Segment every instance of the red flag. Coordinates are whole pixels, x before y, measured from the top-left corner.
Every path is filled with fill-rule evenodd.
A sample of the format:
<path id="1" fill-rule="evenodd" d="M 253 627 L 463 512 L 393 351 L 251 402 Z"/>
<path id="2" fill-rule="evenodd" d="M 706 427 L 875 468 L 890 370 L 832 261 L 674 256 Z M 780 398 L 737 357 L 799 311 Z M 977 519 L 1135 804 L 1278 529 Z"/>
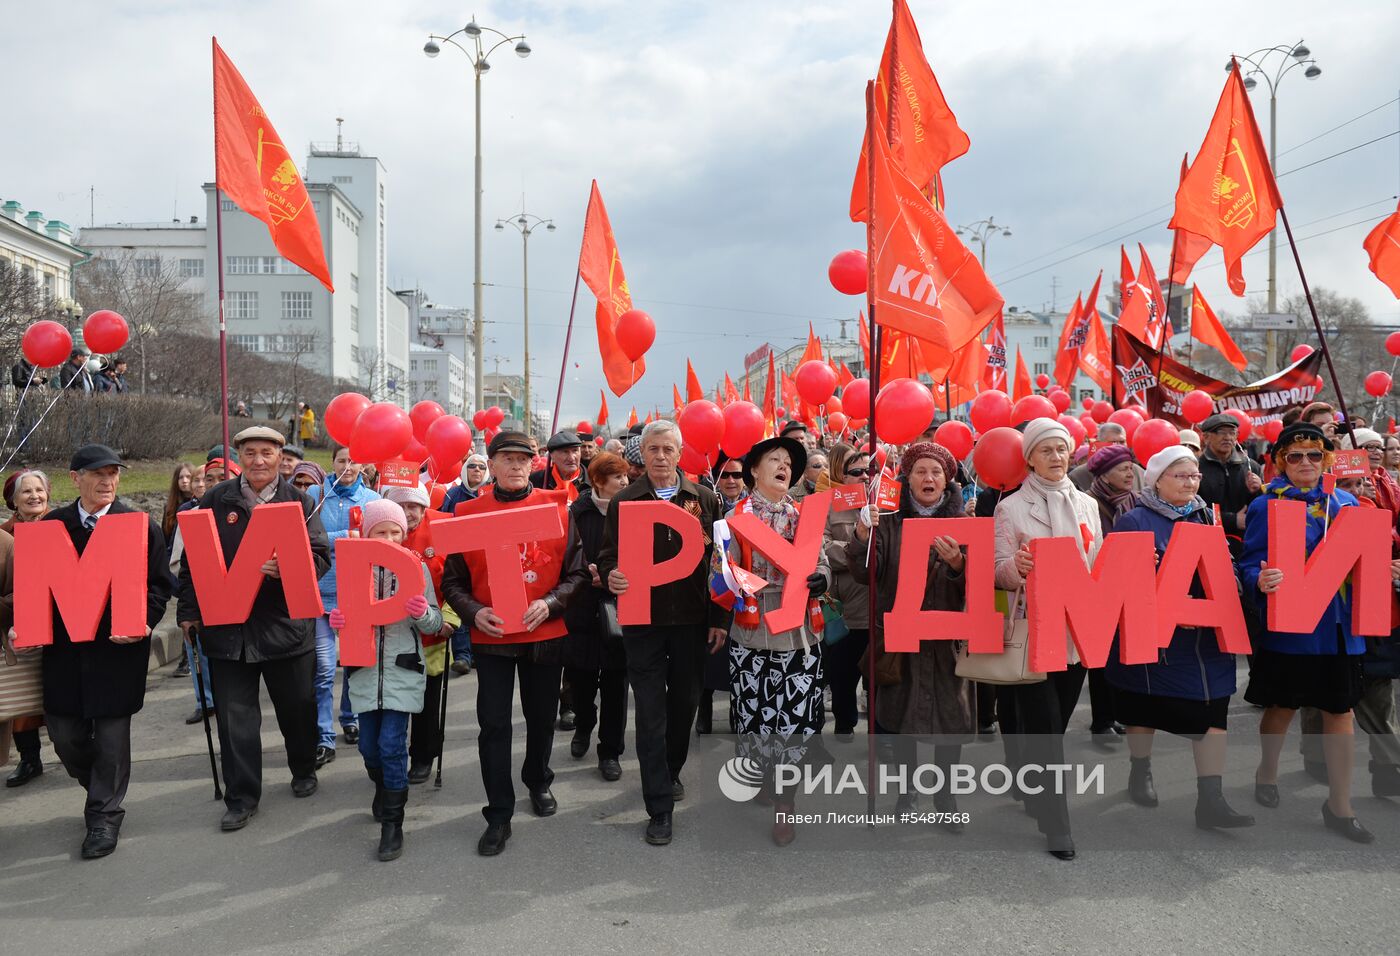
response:
<path id="1" fill-rule="evenodd" d="M 678 414 L 684 404 L 677 386 L 673 384 L 673 408 Z"/>
<path id="2" fill-rule="evenodd" d="M 869 325 L 863 311 L 860 311 L 858 322 L 858 335 L 867 377 L 869 377 L 871 366 L 871 346 Z"/>
<path id="3" fill-rule="evenodd" d="M 1396 297 L 1400 299 L 1400 206 L 1397 211 L 1376 226 L 1368 235 L 1364 241 L 1363 246 L 1369 257 L 1371 270 L 1392 292 Z"/>
<path id="4" fill-rule="evenodd" d="M 875 121 L 888 143 L 895 162 L 921 190 L 929 190 L 938 197 L 937 207 L 942 208 L 941 183 L 937 182 L 940 168 L 968 151 L 971 141 L 960 128 L 923 53 L 918 30 L 904 0 L 894 0 L 893 16 L 875 82 Z M 850 206 L 851 221 L 864 222 L 868 218 L 867 137 L 863 144 L 853 184 Z"/>
<path id="5" fill-rule="evenodd" d="M 1171 256 L 1171 280 L 1173 284 L 1184 287 L 1195 264 L 1211 247 L 1211 240 L 1185 230 L 1178 230 L 1174 232 L 1173 248 Z M 1180 181 L 1184 181 L 1188 171 L 1187 159 L 1184 154 L 1181 167 Z"/>
<path id="6" fill-rule="evenodd" d="M 800 395 L 797 389 L 795 380 L 784 371 L 781 376 L 783 403 L 791 417 L 796 418 L 801 402 Z"/>
<path id="7" fill-rule="evenodd" d="M 726 404 L 734 402 L 739 400 L 739 393 L 728 372 L 726 370 L 724 378 L 724 396 Z"/>
<path id="8" fill-rule="evenodd" d="M 612 228 L 595 179 L 592 184 L 584 227 L 578 272 L 597 299 L 595 318 L 603 369 L 609 388 L 618 396 L 622 395 L 645 374 L 645 360 L 640 358 L 635 364 L 624 354 L 616 339 L 615 329 L 618 318 L 632 308 L 632 301 Z"/>
<path id="9" fill-rule="evenodd" d="M 1013 401 L 1017 401 L 1034 393 L 1030 373 L 1018 345 L 1016 354 L 1017 366 L 1012 397 Z"/>
<path id="10" fill-rule="evenodd" d="M 975 340 L 966 346 L 956 355 L 952 366 L 946 370 L 937 369 L 931 374 L 935 381 L 934 392 L 937 406 L 948 408 L 970 401 L 975 397 L 978 385 L 986 372 L 987 348 L 979 341 Z"/>
<path id="11" fill-rule="evenodd" d="M 1095 281 L 1083 310 L 1087 323 L 1087 339 L 1080 353 L 1080 369 L 1104 391 L 1109 393 L 1112 382 L 1112 372 L 1111 349 L 1097 305 L 1102 275 L 1101 271 Z"/>
<path id="12" fill-rule="evenodd" d="M 649 413 L 644 420 L 644 424 L 651 424 L 654 420 L 654 414 Z"/>
<path id="13" fill-rule="evenodd" d="M 815 334 L 812 324 L 809 321 L 809 334 L 807 344 L 801 357 L 798 362 L 798 366 L 810 360 L 823 361 L 823 355 L 820 340 Z"/>
<path id="14" fill-rule="evenodd" d="M 1004 301 L 983 271 L 977 259 L 960 242 L 946 220 L 908 178 L 892 162 L 887 145 L 877 129 L 875 140 L 875 204 L 871 226 L 870 256 L 874 262 L 874 299 L 880 307 L 875 320 L 887 328 L 895 328 L 920 338 L 943 355 L 924 355 L 939 365 L 951 361 L 951 356 L 979 335 L 1000 312 Z"/>
<path id="15" fill-rule="evenodd" d="M 687 383 L 686 398 L 688 402 L 702 400 L 705 398 L 703 389 L 699 382 L 698 377 L 689 359 L 687 359 Z"/>
<path id="16" fill-rule="evenodd" d="M 1005 391 L 1007 387 L 1007 365 L 1006 340 L 1003 315 L 999 312 L 990 327 L 985 345 L 988 353 L 982 383 L 984 389 Z"/>
<path id="17" fill-rule="evenodd" d="M 1218 350 L 1233 366 L 1242 371 L 1247 367 L 1248 361 L 1209 306 L 1198 288 L 1193 286 L 1191 314 L 1191 335 L 1197 340 Z"/>
<path id="18" fill-rule="evenodd" d="M 838 389 L 841 389 L 855 379 L 854 375 L 842 359 L 839 364 L 838 377 L 837 381 Z"/>
<path id="19" fill-rule="evenodd" d="M 216 188 L 222 190 L 241 210 L 267 224 L 274 245 L 283 256 L 319 280 L 328 291 L 334 292 L 315 210 L 293 159 L 247 84 L 215 39 L 213 43 L 214 129 Z"/>
<path id="20" fill-rule="evenodd" d="M 1135 274 L 1124 246 L 1120 245 L 1120 297 L 1119 310 L 1120 316 L 1131 295 L 1135 280 Z"/>
<path id="21" fill-rule="evenodd" d="M 627 424 L 627 428 L 630 428 L 638 424 L 638 414 L 635 406 L 632 406 Z"/>
<path id="22" fill-rule="evenodd" d="M 608 420 L 608 410 L 605 393 L 600 388 L 600 396 L 601 402 L 596 423 L 600 432 Z"/>
<path id="23" fill-rule="evenodd" d="M 1237 63 L 1233 63 L 1206 136 L 1176 194 L 1175 211 L 1168 228 L 1185 230 L 1223 248 L 1231 292 L 1242 297 L 1246 290 L 1239 259 L 1274 228 L 1278 208 L 1282 204 Z"/>
<path id="24" fill-rule="evenodd" d="M 1077 296 L 1066 318 L 1058 343 L 1053 377 L 1064 388 L 1069 389 L 1074 378 L 1078 371 L 1080 357 L 1088 336 L 1088 318 L 1084 315 L 1082 298 Z"/>
<path id="25" fill-rule="evenodd" d="M 770 349 L 767 356 L 768 364 L 768 373 L 764 391 L 763 410 L 765 421 L 772 423 L 776 417 L 776 393 L 777 385 L 774 359 L 772 350 Z"/>
<path id="26" fill-rule="evenodd" d="M 1139 243 L 1140 259 L 1138 275 L 1133 284 L 1133 290 L 1118 318 L 1118 325 L 1139 340 L 1155 349 L 1160 349 L 1167 335 L 1166 312 L 1159 283 L 1144 247 Z"/>
<path id="27" fill-rule="evenodd" d="M 742 399 L 745 402 L 751 402 L 750 382 L 750 378 L 747 370 L 746 369 Z"/>

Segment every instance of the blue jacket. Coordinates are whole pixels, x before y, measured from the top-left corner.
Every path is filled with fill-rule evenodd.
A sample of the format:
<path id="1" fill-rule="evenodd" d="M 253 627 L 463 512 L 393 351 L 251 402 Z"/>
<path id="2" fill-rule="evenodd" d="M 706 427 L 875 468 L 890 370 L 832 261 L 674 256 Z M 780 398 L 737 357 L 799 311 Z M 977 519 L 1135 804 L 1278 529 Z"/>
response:
<path id="1" fill-rule="evenodd" d="M 319 515 L 331 546 L 329 570 L 319 579 L 319 588 L 324 608 L 327 613 L 336 608 L 336 582 L 335 541 L 347 536 L 350 529 L 350 513 L 352 508 L 380 498 L 378 494 L 364 485 L 363 479 L 358 477 L 351 485 L 337 484 L 334 475 L 328 477 L 322 485 L 308 488 L 307 493 L 314 503 L 319 504 L 322 497 L 327 499 L 319 509 Z"/>
<path id="2" fill-rule="evenodd" d="M 448 489 L 439 510 L 450 515 L 455 514 L 455 509 L 457 505 L 476 498 L 480 493 L 480 487 L 474 491 L 470 489 L 464 484 L 457 484 Z"/>
<path id="3" fill-rule="evenodd" d="M 427 677 L 421 632 L 433 632 L 442 628 L 442 618 L 428 567 L 423 565 L 424 591 L 429 606 L 422 618 L 406 619 L 374 628 L 376 660 L 374 665 L 348 668 L 348 688 L 352 706 L 357 713 L 375 710 L 388 710 L 416 714 L 422 711 Z M 375 568 L 375 599 L 382 599 L 398 592 L 398 577 L 386 569 Z"/>
<path id="4" fill-rule="evenodd" d="M 1323 655 L 1338 653 L 1338 634 L 1344 639 L 1346 655 L 1361 655 L 1365 649 L 1365 639 L 1352 635 L 1350 583 L 1332 598 L 1312 633 L 1292 633 L 1264 631 L 1259 641 L 1259 647 L 1278 653 Z M 1294 498 L 1301 493 L 1284 479 L 1278 477 L 1250 505 L 1247 513 L 1243 547 L 1238 566 L 1244 593 L 1258 610 L 1261 622 L 1267 621 L 1267 598 L 1257 587 L 1262 562 L 1267 560 L 1268 531 L 1266 510 L 1269 501 L 1281 498 Z M 1310 506 L 1306 520 L 1306 551 L 1310 555 L 1323 538 L 1324 523 L 1320 503 Z M 1356 507 L 1358 501 L 1347 492 L 1336 490 L 1331 497 L 1330 510 L 1334 521 L 1341 507 Z"/>
<path id="5" fill-rule="evenodd" d="M 1236 656 L 1220 651 L 1214 629 L 1184 626 L 1176 629 L 1168 646 L 1159 652 L 1158 662 L 1152 664 L 1126 665 L 1119 662 L 1119 647 L 1116 637 L 1105 670 L 1105 676 L 1114 687 L 1141 694 L 1202 701 L 1232 696 L 1236 689 Z M 1198 510 L 1183 518 L 1171 519 L 1143 505 L 1138 505 L 1117 520 L 1109 533 L 1132 532 L 1148 532 L 1153 533 L 1157 562 L 1165 553 L 1177 521 L 1207 523 L 1208 510 Z M 1191 596 L 1205 597 L 1199 581 L 1192 581 Z"/>

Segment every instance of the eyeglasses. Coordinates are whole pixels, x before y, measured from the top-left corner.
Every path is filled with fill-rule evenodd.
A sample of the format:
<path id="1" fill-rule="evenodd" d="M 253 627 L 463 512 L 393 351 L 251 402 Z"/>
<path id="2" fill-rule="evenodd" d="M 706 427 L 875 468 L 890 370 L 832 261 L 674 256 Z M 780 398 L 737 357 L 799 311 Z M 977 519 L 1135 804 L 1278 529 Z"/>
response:
<path id="1" fill-rule="evenodd" d="M 730 480 L 742 480 L 742 471 L 722 471 L 719 477 L 723 480 L 727 479 Z"/>
<path id="2" fill-rule="evenodd" d="M 864 477 L 869 475 L 869 468 L 855 468 L 853 469 L 846 469 L 846 475 L 854 477 Z"/>
<path id="3" fill-rule="evenodd" d="M 292 483 L 295 488 L 302 489 L 311 487 L 316 482 L 310 481 L 297 481 Z"/>
<path id="4" fill-rule="evenodd" d="M 1324 452 L 1315 450 L 1311 451 L 1306 451 L 1290 452 L 1285 455 L 1285 461 L 1289 464 L 1297 465 L 1305 461 L 1315 464 L 1321 463 L 1324 457 Z"/>
<path id="5" fill-rule="evenodd" d="M 1175 473 L 1169 474 L 1166 476 L 1174 480 L 1188 483 L 1201 481 L 1202 477 L 1201 473 L 1196 472 L 1190 473 Z"/>
<path id="6" fill-rule="evenodd" d="M 1362 446 L 1362 449 L 1368 451 L 1383 451 L 1383 445 L 1375 443 L 1369 443 Z"/>
<path id="7" fill-rule="evenodd" d="M 487 466 L 481 463 L 469 463 L 466 467 L 469 469 L 483 469 Z"/>

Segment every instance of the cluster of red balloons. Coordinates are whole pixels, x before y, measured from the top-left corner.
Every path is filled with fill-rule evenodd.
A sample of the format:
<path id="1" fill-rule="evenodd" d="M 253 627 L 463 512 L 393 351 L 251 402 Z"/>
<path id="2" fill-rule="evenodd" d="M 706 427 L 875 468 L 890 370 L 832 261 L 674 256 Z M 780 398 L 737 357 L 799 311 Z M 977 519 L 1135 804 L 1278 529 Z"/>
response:
<path id="1" fill-rule="evenodd" d="M 23 334 L 21 340 L 21 351 L 27 361 L 39 368 L 55 367 L 67 361 L 72 354 L 73 342 L 71 333 L 61 324 L 52 320 L 40 320 L 30 325 Z M 89 349 L 96 354 L 112 354 L 118 352 L 129 341 L 129 326 L 124 317 L 112 310 L 97 310 L 89 315 L 83 325 L 83 339 Z"/>
<path id="2" fill-rule="evenodd" d="M 419 463 L 430 460 L 433 476 L 455 475 L 473 443 L 472 426 L 458 416 L 450 415 L 436 402 L 420 401 L 409 412 L 390 402 L 373 403 L 360 393 L 346 392 L 335 396 L 327 406 L 323 418 L 326 430 L 334 441 L 349 448 L 352 461 L 369 464 L 401 457 Z"/>

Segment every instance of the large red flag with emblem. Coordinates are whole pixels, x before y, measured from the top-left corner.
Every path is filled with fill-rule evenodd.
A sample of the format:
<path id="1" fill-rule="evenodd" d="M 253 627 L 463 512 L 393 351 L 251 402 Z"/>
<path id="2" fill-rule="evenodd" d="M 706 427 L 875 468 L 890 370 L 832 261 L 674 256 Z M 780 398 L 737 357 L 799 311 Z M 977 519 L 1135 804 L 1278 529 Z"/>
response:
<path id="1" fill-rule="evenodd" d="M 1223 248 L 1230 290 L 1239 297 L 1246 293 L 1240 262 L 1243 255 L 1274 228 L 1277 211 L 1283 205 L 1237 64 L 1234 61 L 1204 140 L 1176 194 L 1174 215 L 1169 223 L 1170 229 L 1189 232 Z"/>
<path id="2" fill-rule="evenodd" d="M 875 123 L 886 139 L 895 162 L 921 190 L 937 197 L 937 206 L 943 206 L 938 174 L 944 165 L 967 152 L 971 141 L 959 126 L 924 55 L 918 30 L 904 0 L 893 0 L 893 16 L 875 83 Z M 850 207 L 851 221 L 862 222 L 868 219 L 867 136 L 863 144 L 853 183 Z"/>
<path id="3" fill-rule="evenodd" d="M 1118 319 L 1118 325 L 1140 341 L 1155 349 L 1160 349 L 1166 337 L 1166 311 L 1159 282 L 1144 247 L 1139 243 L 1140 261 L 1137 278 L 1133 282 L 1132 290 Z"/>
<path id="4" fill-rule="evenodd" d="M 1400 299 L 1400 206 L 1397 211 L 1378 224 L 1368 235 L 1364 241 L 1363 245 L 1369 257 L 1369 268 L 1392 292 L 1396 297 Z"/>
<path id="5" fill-rule="evenodd" d="M 1193 286 L 1190 327 L 1192 337 L 1201 342 L 1218 350 L 1237 370 L 1244 371 L 1248 364 L 1248 360 L 1244 355 L 1205 300 L 1198 287 Z"/>
<path id="6" fill-rule="evenodd" d="M 330 291 L 334 292 L 319 226 L 306 187 L 287 148 L 237 69 L 214 39 L 213 44 L 213 67 L 216 186 L 244 212 L 266 223 L 278 252 L 316 278 Z"/>
<path id="7" fill-rule="evenodd" d="M 877 305 L 876 321 L 887 328 L 894 328 L 923 339 L 925 357 L 935 364 L 949 364 L 953 355 L 974 339 L 999 315 L 1004 302 L 975 257 L 963 246 L 948 223 L 910 179 L 894 165 L 884 138 L 877 129 L 874 138 L 874 200 L 869 254 L 874 264 L 873 298 Z M 929 355 L 930 348 L 938 350 L 940 355 Z"/>
<path id="8" fill-rule="evenodd" d="M 595 179 L 592 184 L 584 227 L 579 263 L 579 274 L 597 299 L 595 318 L 602 366 L 609 387 L 619 398 L 645 374 L 645 362 L 642 358 L 633 363 L 622 350 L 616 339 L 615 331 L 618 318 L 632 308 L 632 301 L 612 228 Z"/>

